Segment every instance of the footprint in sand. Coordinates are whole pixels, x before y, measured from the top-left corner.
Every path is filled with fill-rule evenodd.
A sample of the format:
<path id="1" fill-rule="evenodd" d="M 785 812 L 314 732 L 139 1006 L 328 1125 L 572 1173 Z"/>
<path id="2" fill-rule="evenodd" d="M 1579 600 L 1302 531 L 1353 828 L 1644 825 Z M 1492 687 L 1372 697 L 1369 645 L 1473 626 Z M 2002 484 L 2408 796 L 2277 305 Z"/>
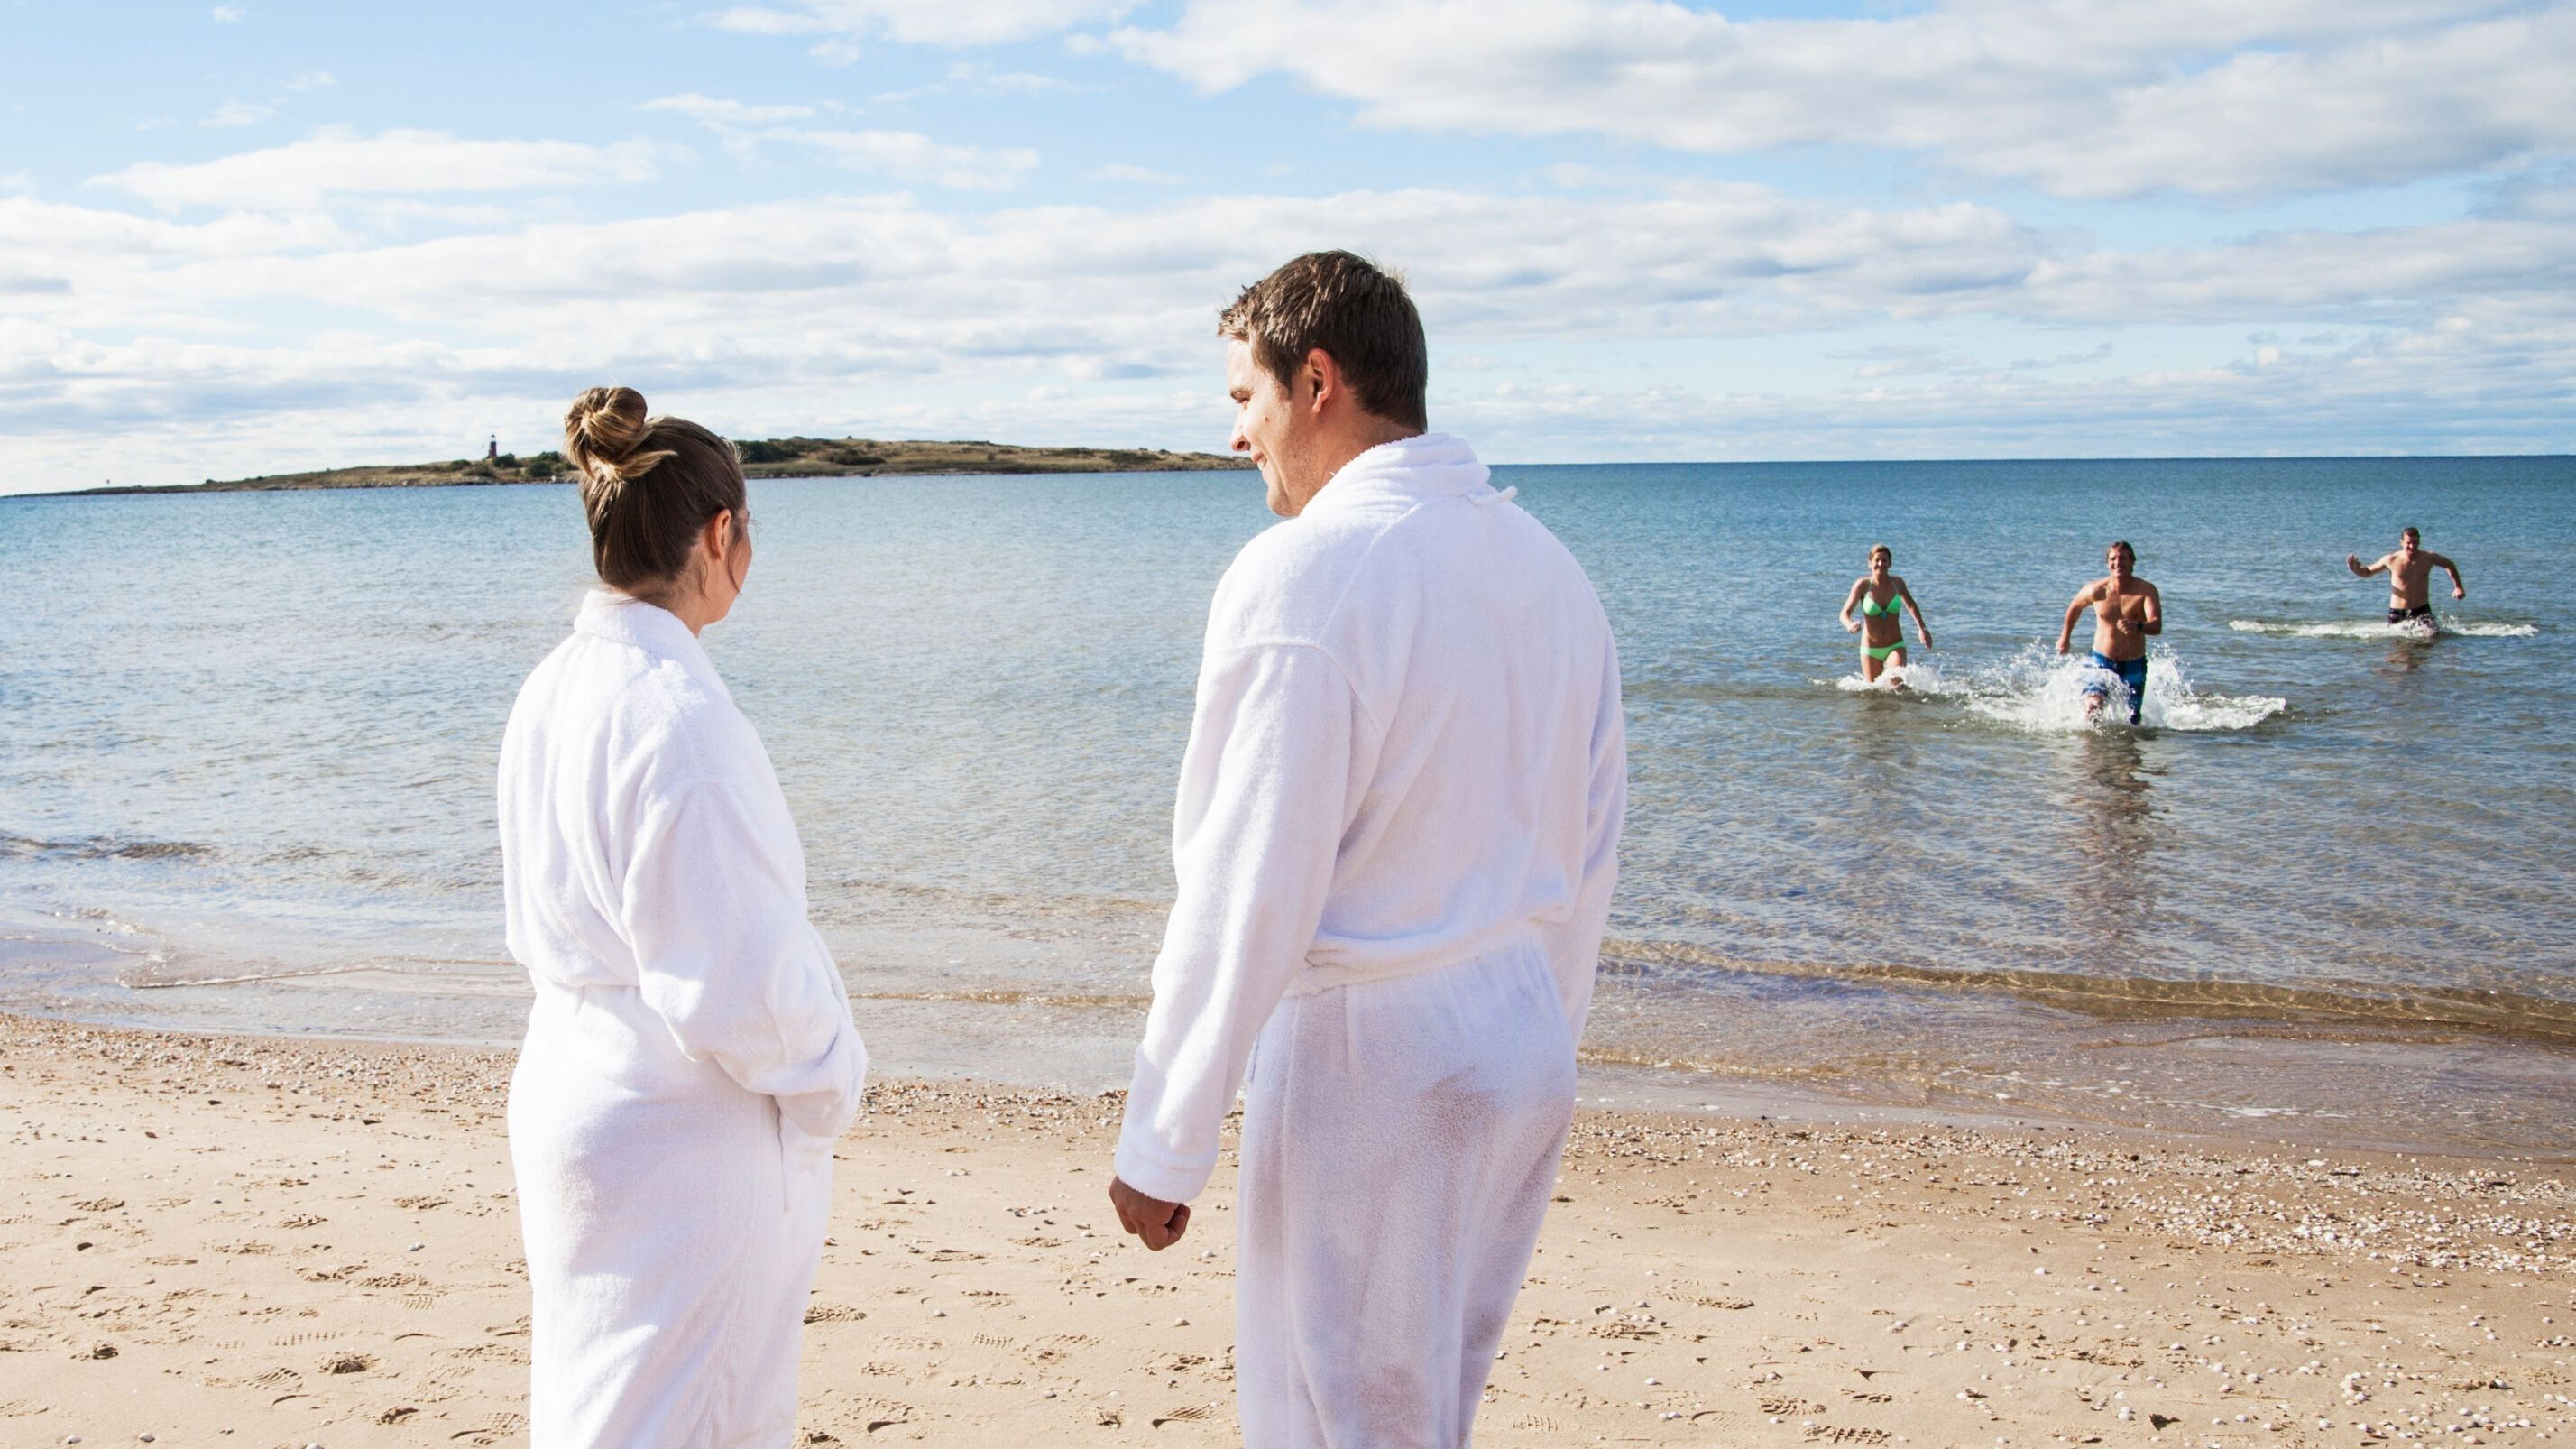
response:
<path id="1" fill-rule="evenodd" d="M 492 1445 L 516 1436 L 527 1427 L 524 1415 L 504 1412 L 495 1414 L 479 1426 L 459 1431 L 450 1435 L 451 1440 L 463 1440 L 478 1446 Z"/>
<path id="2" fill-rule="evenodd" d="M 1097 1340 L 1081 1335 L 1054 1335 L 1034 1340 L 1021 1351 L 1033 1362 L 1042 1365 L 1051 1365 L 1062 1362 L 1077 1350 L 1095 1345 Z"/>
<path id="3" fill-rule="evenodd" d="M 1213 1421 L 1221 1411 L 1217 1405 L 1194 1405 L 1170 1410 L 1149 1420 L 1151 1427 L 1159 1428 L 1168 1423 L 1177 1422 L 1195 1423 Z"/>
<path id="4" fill-rule="evenodd" d="M 853 1402 L 843 1413 L 845 1422 L 860 1427 L 862 1433 L 872 1434 L 879 1430 L 911 1422 L 915 1416 L 915 1408 L 902 1402 L 880 1399 L 864 1399 Z"/>

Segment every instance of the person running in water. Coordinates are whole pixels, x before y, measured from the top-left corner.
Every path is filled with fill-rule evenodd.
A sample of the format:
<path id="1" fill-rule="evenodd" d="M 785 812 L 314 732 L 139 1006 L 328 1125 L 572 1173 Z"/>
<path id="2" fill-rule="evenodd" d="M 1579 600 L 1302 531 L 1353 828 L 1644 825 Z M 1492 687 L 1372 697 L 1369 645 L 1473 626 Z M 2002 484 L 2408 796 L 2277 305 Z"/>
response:
<path id="1" fill-rule="evenodd" d="M 2365 567 L 2355 555 L 2347 555 L 2347 566 L 2356 577 L 2369 578 L 2384 572 L 2390 575 L 2391 594 L 2387 617 L 2390 626 L 2418 628 L 2429 632 L 2434 626 L 2429 598 L 2430 574 L 2437 567 L 2450 573 L 2454 599 L 2465 599 L 2464 583 L 2457 565 L 2447 557 L 2422 549 L 2419 530 L 2410 526 L 2402 531 L 2400 548 Z"/>
<path id="2" fill-rule="evenodd" d="M 1854 583 L 1839 616 L 1846 631 L 1862 633 L 1861 668 L 1865 682 L 1876 683 L 1890 665 L 1902 670 L 1909 662 L 1899 618 L 1900 607 L 1911 611 L 1925 647 L 1930 648 L 1933 642 L 1918 605 L 1901 577 L 1891 573 L 1892 553 L 1887 544 L 1874 545 L 1869 554 L 1869 573 Z M 1901 678 L 1890 681 L 1896 687 L 1903 687 Z"/>
<path id="3" fill-rule="evenodd" d="M 2133 725 L 2140 723 L 2147 676 L 2147 637 L 2162 633 L 2161 595 L 2154 585 L 2134 575 L 2135 552 L 2127 541 L 2113 543 L 2106 553 L 2107 576 L 2087 584 L 2069 604 L 2055 649 L 2061 656 L 2069 653 L 2073 630 L 2080 615 L 2091 608 L 2096 620 L 2091 663 L 2124 685 L 2128 696 L 2128 721 Z M 2085 685 L 2088 717 L 2098 717 L 2110 692 L 2110 680 L 2097 677 Z"/>

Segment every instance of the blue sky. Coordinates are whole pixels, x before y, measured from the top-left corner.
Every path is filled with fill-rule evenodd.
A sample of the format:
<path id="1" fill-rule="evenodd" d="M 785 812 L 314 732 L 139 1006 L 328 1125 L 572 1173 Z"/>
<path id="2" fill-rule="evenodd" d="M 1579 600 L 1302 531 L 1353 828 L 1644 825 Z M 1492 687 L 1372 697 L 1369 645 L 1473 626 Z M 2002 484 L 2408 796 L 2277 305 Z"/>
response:
<path id="1" fill-rule="evenodd" d="M 1622 0 L 989 0 L 775 0 L 746 4 L 0 4 L 0 491 L 207 477 L 547 445 L 568 396 L 616 380 L 722 430 L 1218 448 L 1226 425 L 1212 317 L 1237 288 L 1300 249 L 1348 245 L 1407 271 L 1433 333 L 1433 419 L 1501 461 L 2576 451 L 2576 6 L 2425 0 L 2067 0 L 1719 8 Z"/>

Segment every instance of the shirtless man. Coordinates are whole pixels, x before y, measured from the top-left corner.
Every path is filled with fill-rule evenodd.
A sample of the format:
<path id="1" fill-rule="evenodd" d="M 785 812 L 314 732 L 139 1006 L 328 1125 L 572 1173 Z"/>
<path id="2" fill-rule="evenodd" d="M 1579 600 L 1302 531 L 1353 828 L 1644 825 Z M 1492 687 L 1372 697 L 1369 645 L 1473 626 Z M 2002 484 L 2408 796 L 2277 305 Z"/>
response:
<path id="1" fill-rule="evenodd" d="M 2130 724 L 2140 723 L 2147 676 L 2146 637 L 2162 633 L 2161 595 L 2154 585 L 2133 575 L 2135 555 L 2131 545 L 2124 541 L 2112 544 L 2106 554 L 2107 576 L 2090 583 L 2077 593 L 2067 609 L 2056 649 L 2060 655 L 2068 654 L 2076 621 L 2089 608 L 2096 617 L 2091 663 L 2118 679 L 2127 689 Z M 2109 682 L 2098 678 L 2085 686 L 2088 716 L 2099 716 L 2110 690 Z"/>
<path id="2" fill-rule="evenodd" d="M 2386 571 L 2390 576 L 2391 594 L 2387 618 L 2391 626 L 2429 629 L 2432 625 L 2432 610 L 2429 600 L 2430 573 L 2437 567 L 2450 573 L 2454 599 L 2465 599 L 2465 588 L 2457 565 L 2447 557 L 2422 549 L 2418 530 L 2410 526 L 2402 531 L 2400 548 L 2365 567 L 2355 555 L 2347 555 L 2347 566 L 2357 577 L 2368 578 Z"/>

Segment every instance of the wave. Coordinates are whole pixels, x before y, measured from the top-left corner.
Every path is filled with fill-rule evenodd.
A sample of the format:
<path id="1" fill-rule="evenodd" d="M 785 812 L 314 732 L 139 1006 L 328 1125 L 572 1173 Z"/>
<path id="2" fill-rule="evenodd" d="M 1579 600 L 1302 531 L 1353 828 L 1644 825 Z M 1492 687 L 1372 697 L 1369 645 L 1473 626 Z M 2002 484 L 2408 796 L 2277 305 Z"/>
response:
<path id="1" fill-rule="evenodd" d="M 50 840 L 0 832 L 0 858 L 91 860 L 115 859 L 136 860 L 208 858 L 217 853 L 214 846 L 191 842 L 98 836 L 66 840 Z"/>
<path id="2" fill-rule="evenodd" d="M 1987 718 L 2035 732 L 2066 732 L 2126 726 L 2128 689 L 2118 679 L 2083 656 L 2063 657 L 2034 644 L 1992 674 L 1965 682 L 1958 690 L 1967 709 Z M 2288 710 L 2286 698 L 2203 694 L 2193 688 L 2178 656 L 2167 646 L 2152 648 L 2139 723 L 2142 727 L 2192 732 L 2245 730 Z M 2086 689 L 2107 684 L 2109 701 L 2096 713 Z"/>
<path id="3" fill-rule="evenodd" d="M 367 954 L 351 959 L 292 962 L 277 958 L 211 959 L 192 954 L 174 954 L 166 949 L 135 953 L 138 961 L 120 973 L 120 983 L 133 991 L 287 983 L 330 978 L 347 979 L 367 977 L 423 978 L 437 982 L 440 989 L 465 989 L 487 979 L 497 979 L 514 988 L 525 983 L 524 975 L 514 962 L 504 959 L 403 954 Z"/>
<path id="4" fill-rule="evenodd" d="M 2394 625 L 2374 620 L 2348 620 L 2305 622 L 2230 619 L 2229 628 L 2239 632 L 2302 638 L 2344 638 L 2377 639 L 2425 637 L 2421 626 Z M 2439 618 L 2434 631 L 2437 635 L 2478 638 L 2514 638 L 2535 636 L 2539 632 L 2537 624 L 2461 620 L 2456 617 Z"/>
<path id="5" fill-rule="evenodd" d="M 2134 1019 L 2188 1017 L 2281 1019 L 2300 1023 L 2467 1031 L 2576 1044 L 2576 1002 L 2504 990 L 2432 987 L 2380 988 L 2365 983 L 2329 982 L 2295 986 L 2227 979 L 2102 975 L 2010 968 L 1949 968 L 1898 964 L 1773 962 L 1734 958 L 1688 942 L 1604 942 L 1602 964 L 1606 975 L 1650 978 L 1675 968 L 1694 971 L 2011 995 L 2100 1016 Z"/>
<path id="6" fill-rule="evenodd" d="M 1891 664 L 1876 682 L 1869 681 L 1856 671 L 1832 681 L 1836 688 L 1848 692 L 1900 693 L 1908 690 L 1920 695 L 1935 696 L 1948 692 L 1949 686 L 1938 663 L 1925 657 L 1901 666 Z"/>
<path id="7" fill-rule="evenodd" d="M 1997 667 L 1949 673 L 1929 659 L 1883 674 L 1879 683 L 1865 682 L 1857 672 L 1829 681 L 1839 691 L 1924 699 L 1951 699 L 1980 716 L 2034 732 L 2069 732 L 2126 726 L 2126 688 L 2117 678 L 2093 665 L 2088 656 L 2060 656 L 2035 644 Z M 2247 729 L 2288 710 L 2286 698 L 2203 694 L 2193 688 L 2176 653 L 2160 644 L 2151 650 L 2147 692 L 2139 720 L 2142 727 L 2186 731 L 2227 731 Z M 2115 708 L 2091 709 L 2086 687 L 2097 682 L 2106 683 Z M 1891 679 L 1902 679 L 1903 689 L 1892 688 Z"/>
<path id="8" fill-rule="evenodd" d="M 1060 1009 L 1144 1011 L 1151 1006 L 1152 996 L 1132 993 L 1068 993 L 1026 989 L 994 988 L 932 991 L 851 992 L 853 1000 L 994 1005 L 1026 1005 Z"/>

